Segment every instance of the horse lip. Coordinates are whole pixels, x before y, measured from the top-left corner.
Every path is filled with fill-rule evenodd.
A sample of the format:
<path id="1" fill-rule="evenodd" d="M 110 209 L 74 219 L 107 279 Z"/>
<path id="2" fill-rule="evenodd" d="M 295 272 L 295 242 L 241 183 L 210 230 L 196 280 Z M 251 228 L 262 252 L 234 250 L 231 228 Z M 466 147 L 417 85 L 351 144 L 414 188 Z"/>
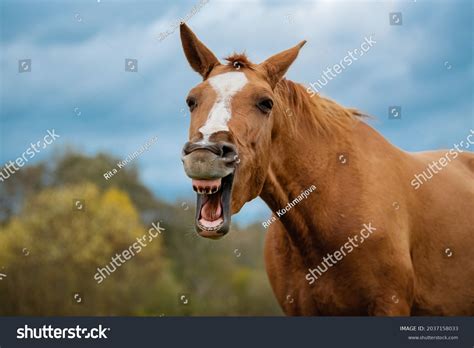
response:
<path id="1" fill-rule="evenodd" d="M 181 157 L 185 173 L 189 178 L 199 180 L 209 180 L 213 179 L 224 178 L 232 174 L 237 168 L 236 154 L 230 156 L 218 157 L 208 151 L 209 155 L 198 154 L 197 157 L 191 153 Z"/>
<path id="2" fill-rule="evenodd" d="M 213 239 L 218 239 L 222 238 L 225 234 L 222 234 L 218 232 L 212 231 L 207 231 L 206 230 L 198 232 L 199 236 L 206 238 Z"/>

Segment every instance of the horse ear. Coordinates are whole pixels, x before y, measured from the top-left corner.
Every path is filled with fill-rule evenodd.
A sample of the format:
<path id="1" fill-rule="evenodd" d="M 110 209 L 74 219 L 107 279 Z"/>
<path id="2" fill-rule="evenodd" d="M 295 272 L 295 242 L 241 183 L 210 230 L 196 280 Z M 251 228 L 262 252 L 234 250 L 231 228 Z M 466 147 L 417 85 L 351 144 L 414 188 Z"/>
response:
<path id="1" fill-rule="evenodd" d="M 270 57 L 259 65 L 259 66 L 263 71 L 266 75 L 272 88 L 274 88 L 281 79 L 285 74 L 290 66 L 297 57 L 300 49 L 303 47 L 306 42 L 306 39 L 295 46 L 287 50 L 281 52 Z"/>
<path id="2" fill-rule="evenodd" d="M 180 24 L 180 35 L 183 48 L 186 57 L 191 67 L 203 77 L 205 80 L 211 71 L 215 66 L 220 64 L 216 57 L 196 36 L 189 28 L 184 22 Z"/>

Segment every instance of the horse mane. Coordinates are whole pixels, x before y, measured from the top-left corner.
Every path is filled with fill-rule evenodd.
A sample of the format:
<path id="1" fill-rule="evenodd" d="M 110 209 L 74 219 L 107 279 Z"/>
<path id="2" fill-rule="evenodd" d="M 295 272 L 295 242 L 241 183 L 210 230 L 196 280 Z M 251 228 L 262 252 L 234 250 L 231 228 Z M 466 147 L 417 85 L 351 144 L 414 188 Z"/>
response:
<path id="1" fill-rule="evenodd" d="M 285 115 L 290 127 L 294 128 L 295 122 L 305 122 L 309 127 L 313 126 L 319 132 L 328 132 L 336 127 L 343 128 L 353 124 L 355 121 L 369 117 L 355 108 L 346 108 L 339 104 L 316 93 L 312 96 L 307 92 L 307 88 L 301 84 L 283 78 L 277 85 L 274 91 L 278 100 L 275 101 Z M 223 58 L 228 62 L 228 66 L 237 66 L 255 71 L 256 65 L 250 61 L 245 53 L 235 53 Z M 297 119 L 291 115 L 304 115 L 302 119 Z"/>
<path id="2" fill-rule="evenodd" d="M 236 63 L 239 63 L 240 67 L 242 67 L 247 68 L 252 70 L 255 68 L 255 64 L 252 63 L 248 58 L 245 53 L 236 53 L 234 52 L 233 54 L 228 56 L 224 58 L 228 63 L 229 66 L 235 66 Z"/>
<path id="3" fill-rule="evenodd" d="M 279 100 L 276 102 L 285 110 L 281 110 L 289 117 L 285 118 L 289 120 L 289 126 L 292 127 L 295 122 L 305 122 L 306 126 L 314 128 L 318 133 L 325 133 L 339 129 L 343 129 L 368 116 L 353 108 L 347 108 L 332 100 L 323 97 L 318 94 L 311 95 L 307 91 L 307 87 L 284 78 L 276 85 L 275 92 Z M 303 115 L 298 117 L 295 115 Z"/>

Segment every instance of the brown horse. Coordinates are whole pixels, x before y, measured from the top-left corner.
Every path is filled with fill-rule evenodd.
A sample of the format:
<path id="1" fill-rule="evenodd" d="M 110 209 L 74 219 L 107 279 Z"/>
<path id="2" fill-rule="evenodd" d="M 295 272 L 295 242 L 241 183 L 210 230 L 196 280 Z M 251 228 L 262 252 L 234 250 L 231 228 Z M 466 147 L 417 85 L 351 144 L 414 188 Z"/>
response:
<path id="1" fill-rule="evenodd" d="M 473 256 L 474 176 L 474 154 L 459 151 L 448 165 L 417 189 L 413 187 L 413 176 L 424 171 L 428 163 L 447 155 L 446 151 L 410 154 L 393 146 L 365 122 L 356 110 L 348 109 L 318 95 L 311 96 L 305 87 L 283 78 L 305 41 L 258 64 L 251 63 L 245 55 L 231 55 L 223 65 L 186 25 L 180 27 L 183 50 L 191 66 L 204 80 L 190 91 L 186 101 L 192 114 L 188 140 L 183 149 L 184 168 L 197 193 L 196 230 L 203 237 L 218 239 L 228 232 L 232 215 L 238 212 L 246 202 L 260 196 L 275 213 L 270 221 L 266 239 L 265 256 L 267 272 L 276 296 L 286 315 L 474 315 L 474 260 Z"/>

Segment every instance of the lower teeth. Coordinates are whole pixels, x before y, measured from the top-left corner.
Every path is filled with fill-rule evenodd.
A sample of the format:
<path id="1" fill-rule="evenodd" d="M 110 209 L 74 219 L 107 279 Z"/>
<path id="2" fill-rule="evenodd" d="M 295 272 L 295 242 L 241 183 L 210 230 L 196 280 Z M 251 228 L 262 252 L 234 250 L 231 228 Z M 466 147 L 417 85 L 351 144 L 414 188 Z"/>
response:
<path id="1" fill-rule="evenodd" d="M 209 231 L 214 231 L 219 229 L 222 224 L 217 225 L 219 226 L 213 227 L 206 227 L 201 224 L 199 224 L 199 227 L 204 230 Z"/>

